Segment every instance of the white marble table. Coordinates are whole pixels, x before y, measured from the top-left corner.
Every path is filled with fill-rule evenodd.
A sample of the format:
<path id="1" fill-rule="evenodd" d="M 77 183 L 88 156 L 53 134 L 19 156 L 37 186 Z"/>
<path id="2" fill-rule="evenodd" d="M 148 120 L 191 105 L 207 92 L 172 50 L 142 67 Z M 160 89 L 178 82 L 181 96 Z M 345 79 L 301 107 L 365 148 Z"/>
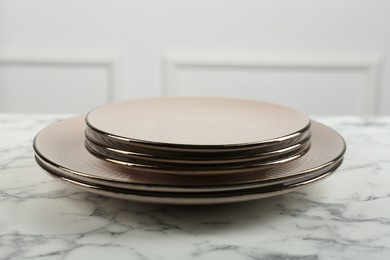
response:
<path id="1" fill-rule="evenodd" d="M 347 142 L 348 148 L 344 163 L 335 174 L 319 183 L 292 193 L 272 198 L 244 203 L 212 206 L 169 206 L 144 204 L 118 200 L 80 191 L 51 178 L 38 167 L 33 158 L 32 141 L 37 131 L 66 115 L 20 115 L 0 114 L 0 259 L 205 259 L 390 259 L 390 117 L 363 118 L 353 117 L 313 117 L 341 132 Z"/>

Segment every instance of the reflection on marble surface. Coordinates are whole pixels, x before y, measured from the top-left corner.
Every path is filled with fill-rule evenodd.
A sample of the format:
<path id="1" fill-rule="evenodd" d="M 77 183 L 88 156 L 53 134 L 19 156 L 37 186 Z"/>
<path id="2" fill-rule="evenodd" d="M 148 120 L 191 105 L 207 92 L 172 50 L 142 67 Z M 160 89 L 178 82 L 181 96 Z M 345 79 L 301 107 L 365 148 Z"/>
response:
<path id="1" fill-rule="evenodd" d="M 98 259 L 290 259 L 390 259 L 390 117 L 363 118 L 353 117 L 315 117 L 320 121 L 339 131 L 347 141 L 348 147 L 344 162 L 334 175 L 319 183 L 292 193 L 267 199 L 243 203 L 211 206 L 171 206 L 135 203 L 113 199 L 77 190 L 51 178 L 33 160 L 32 141 L 37 132 L 49 124 L 67 116 L 51 115 L 21 115 L 1 114 L 0 119 L 0 258 L 9 259 L 84 259 L 89 256 Z"/>

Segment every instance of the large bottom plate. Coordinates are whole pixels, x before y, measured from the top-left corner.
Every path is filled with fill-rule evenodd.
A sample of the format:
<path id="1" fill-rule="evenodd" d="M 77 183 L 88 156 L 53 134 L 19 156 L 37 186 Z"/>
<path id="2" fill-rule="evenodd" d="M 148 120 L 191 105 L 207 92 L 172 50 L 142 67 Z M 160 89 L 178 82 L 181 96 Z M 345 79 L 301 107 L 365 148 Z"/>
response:
<path id="1" fill-rule="evenodd" d="M 294 184 L 316 178 L 331 171 L 336 170 L 342 162 L 343 158 L 342 158 L 330 164 L 315 171 L 300 175 L 291 177 L 269 181 L 265 181 L 242 184 L 221 186 L 187 187 L 156 186 L 146 185 L 137 185 L 105 181 L 72 174 L 69 172 L 53 165 L 36 155 L 36 161 L 45 170 L 56 175 L 71 179 L 79 182 L 97 186 L 108 187 L 118 189 L 133 190 L 138 192 L 157 193 L 180 193 L 182 197 L 185 194 L 196 194 L 198 197 L 200 193 L 206 194 L 209 193 L 218 193 L 237 191 L 246 192 L 250 190 L 257 190 L 264 189 L 262 190 L 282 188 L 289 185 Z"/>
<path id="2" fill-rule="evenodd" d="M 61 121 L 45 128 L 35 137 L 34 148 L 36 155 L 49 165 L 66 173 L 67 178 L 76 178 L 86 181 L 92 181 L 97 184 L 107 185 L 132 189 L 168 191 L 186 191 L 190 188 L 199 191 L 233 189 L 242 185 L 267 185 L 273 182 L 280 183 L 312 174 L 318 173 L 342 159 L 346 147 L 343 139 L 337 132 L 313 120 L 311 129 L 312 133 L 310 150 L 304 155 L 293 161 L 248 172 L 220 175 L 185 176 L 165 174 L 161 174 L 116 166 L 98 159 L 88 153 L 84 146 L 84 138 L 85 124 L 83 115 Z"/>
<path id="3" fill-rule="evenodd" d="M 85 191 L 94 193 L 114 198 L 137 202 L 163 204 L 192 205 L 199 205 L 216 204 L 231 203 L 262 199 L 291 192 L 317 182 L 329 176 L 341 163 L 341 160 L 339 164 L 334 165 L 333 169 L 318 176 L 302 181 L 290 183 L 285 183 L 282 185 L 277 185 L 254 189 L 237 190 L 233 191 L 210 193 L 190 193 L 186 194 L 180 193 L 151 192 L 127 189 L 124 189 L 84 182 L 73 178 L 66 177 L 60 174 L 50 171 L 46 169 L 48 174 L 64 182 L 64 183 Z"/>

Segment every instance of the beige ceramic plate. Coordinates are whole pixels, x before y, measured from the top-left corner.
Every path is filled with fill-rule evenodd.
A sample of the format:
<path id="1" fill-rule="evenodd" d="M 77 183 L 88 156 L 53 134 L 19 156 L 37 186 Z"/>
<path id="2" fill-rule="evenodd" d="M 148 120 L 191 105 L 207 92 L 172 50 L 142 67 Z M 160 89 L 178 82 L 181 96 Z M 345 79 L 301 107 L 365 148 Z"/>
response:
<path id="1" fill-rule="evenodd" d="M 313 122 L 312 127 L 311 149 L 303 156 L 293 161 L 272 167 L 268 167 L 251 172 L 238 174 L 207 176 L 180 176 L 141 171 L 116 166 L 98 159 L 88 153 L 84 146 L 84 135 L 85 125 L 83 116 L 79 116 L 61 121 L 51 125 L 41 131 L 36 137 L 34 141 L 34 147 L 36 154 L 46 162 L 74 176 L 86 178 L 113 183 L 148 186 L 175 187 L 185 188 L 186 187 L 213 187 L 265 182 L 271 181 L 289 179 L 287 178 L 302 176 L 306 174 L 316 172 L 332 164 L 341 159 L 345 151 L 345 144 L 341 136 L 333 130 L 317 122 Z"/>
<path id="2" fill-rule="evenodd" d="M 167 97 L 163 98 L 142 99 L 111 103 L 97 108 L 88 113 L 86 120 L 88 126 L 97 131 L 106 134 L 111 139 L 153 145 L 160 147 L 220 149 L 243 147 L 278 142 L 294 137 L 310 127 L 310 119 L 304 114 L 293 109 L 278 105 L 264 102 L 238 99 L 205 97 Z"/>
<path id="3" fill-rule="evenodd" d="M 333 163 L 316 171 L 309 172 L 301 175 L 288 177 L 281 179 L 266 181 L 255 182 L 243 184 L 210 187 L 208 185 L 196 187 L 179 187 L 181 186 L 173 187 L 171 186 L 147 185 L 128 183 L 122 183 L 92 178 L 74 174 L 67 170 L 49 163 L 37 155 L 36 156 L 36 160 L 39 165 L 48 172 L 58 176 L 68 178 L 83 183 L 91 185 L 99 186 L 138 191 L 144 191 L 152 193 L 156 192 L 169 193 L 185 193 L 187 194 L 196 193 L 198 197 L 199 193 L 211 193 L 232 191 L 253 189 L 270 189 L 270 187 L 284 187 L 287 185 L 295 184 L 319 177 L 320 176 L 328 173 L 337 169 L 342 162 L 342 158 L 341 158 Z"/>
<path id="4" fill-rule="evenodd" d="M 128 161 L 132 159 L 136 159 L 156 162 L 186 164 L 218 164 L 241 163 L 258 161 L 262 161 L 267 159 L 285 155 L 291 152 L 299 150 L 304 145 L 310 141 L 311 134 L 309 129 L 298 137 L 280 147 L 267 147 L 270 149 L 254 149 L 229 152 L 204 152 L 162 151 L 156 150 L 151 147 L 141 147 L 114 143 L 102 138 L 98 133 L 87 127 L 85 133 L 87 145 L 103 155 L 108 154 L 113 156 L 106 156 L 114 158 L 116 156 L 128 158 L 123 161 Z"/>
<path id="5" fill-rule="evenodd" d="M 178 193 L 162 193 L 144 192 L 137 190 L 122 189 L 87 183 L 57 174 L 53 172 L 47 171 L 50 175 L 70 185 L 82 190 L 110 197 L 127 200 L 148 203 L 171 204 L 194 205 L 219 204 L 226 203 L 231 203 L 247 201 L 266 198 L 287 193 L 314 183 L 328 177 L 333 171 L 333 170 L 302 182 L 280 185 L 276 185 L 271 187 L 258 189 L 251 189 L 234 191 L 214 193 L 186 194 Z"/>
<path id="6" fill-rule="evenodd" d="M 310 125 L 301 131 L 291 135 L 287 138 L 278 140 L 273 142 L 259 144 L 255 144 L 243 146 L 173 146 L 175 145 L 168 146 L 156 143 L 145 143 L 130 141 L 123 138 L 118 138 L 95 130 L 87 126 L 85 132 L 86 137 L 102 145 L 125 151 L 137 153 L 146 154 L 153 156 L 169 158 L 179 158 L 210 157 L 244 157 L 262 153 L 272 152 L 297 144 L 310 137 Z"/>
<path id="7" fill-rule="evenodd" d="M 215 163 L 211 164 L 196 162 L 198 163 L 188 162 L 173 161 L 156 160 L 153 158 L 138 158 L 126 156 L 119 154 L 117 150 L 106 149 L 93 143 L 88 140 L 85 141 L 85 146 L 89 153 L 98 158 L 115 164 L 133 169 L 144 170 L 151 172 L 180 175 L 202 175 L 225 174 L 241 173 L 247 171 L 252 171 L 263 167 L 287 162 L 298 158 L 306 153 L 310 147 L 310 141 L 299 145 L 299 144 L 281 154 L 276 154 L 272 157 L 265 158 L 249 161 L 251 162 Z"/>

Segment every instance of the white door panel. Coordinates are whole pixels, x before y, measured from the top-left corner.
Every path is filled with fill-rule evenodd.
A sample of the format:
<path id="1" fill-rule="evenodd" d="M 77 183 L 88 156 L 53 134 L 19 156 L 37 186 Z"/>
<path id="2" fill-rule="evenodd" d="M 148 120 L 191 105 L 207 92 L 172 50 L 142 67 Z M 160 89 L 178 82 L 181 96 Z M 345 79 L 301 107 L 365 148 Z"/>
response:
<path id="1" fill-rule="evenodd" d="M 306 55 L 274 54 L 258 55 L 254 54 L 231 55 L 227 53 L 218 55 L 208 54 L 193 54 L 189 53 L 183 55 L 167 54 L 165 67 L 165 94 L 182 96 L 195 95 L 200 96 L 205 95 L 238 97 L 270 101 L 291 106 L 310 114 L 365 114 L 376 113 L 378 109 L 377 96 L 379 85 L 380 58 L 376 55 L 359 57 L 359 55 L 348 57 L 341 57 L 341 55 L 314 56 Z"/>
<path id="2" fill-rule="evenodd" d="M 0 111 L 6 112 L 53 113 L 66 113 L 86 112 L 91 108 L 107 101 L 107 87 L 109 80 L 107 70 L 103 67 L 98 66 L 94 67 L 78 66 L 74 65 L 70 66 L 63 66 L 22 64 L 1 64 L 0 69 Z"/>

